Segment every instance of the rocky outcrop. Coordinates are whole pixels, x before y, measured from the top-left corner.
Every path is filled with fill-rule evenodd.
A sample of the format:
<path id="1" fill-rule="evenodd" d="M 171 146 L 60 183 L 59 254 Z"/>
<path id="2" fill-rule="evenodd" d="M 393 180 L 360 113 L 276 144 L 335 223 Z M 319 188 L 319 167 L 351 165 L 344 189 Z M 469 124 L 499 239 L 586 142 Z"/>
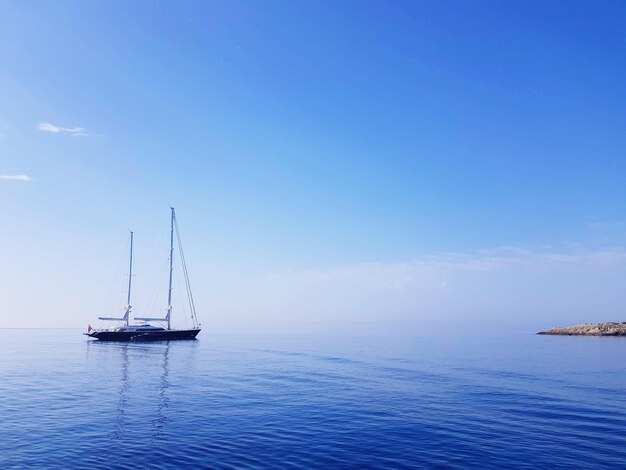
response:
<path id="1" fill-rule="evenodd" d="M 626 336 L 626 322 L 609 322 L 607 323 L 583 324 L 567 327 L 556 327 L 544 332 L 539 332 L 540 335 L 571 335 L 594 336 Z"/>

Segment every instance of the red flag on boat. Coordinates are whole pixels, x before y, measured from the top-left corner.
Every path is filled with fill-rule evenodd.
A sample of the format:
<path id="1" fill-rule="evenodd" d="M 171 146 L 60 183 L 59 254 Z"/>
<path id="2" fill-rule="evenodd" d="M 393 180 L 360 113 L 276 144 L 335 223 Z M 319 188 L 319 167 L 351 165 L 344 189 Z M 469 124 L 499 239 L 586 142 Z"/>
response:
<path id="1" fill-rule="evenodd" d="M 92 328 L 93 329 L 91 325 L 89 323 L 88 328 L 88 333 L 91 332 Z"/>

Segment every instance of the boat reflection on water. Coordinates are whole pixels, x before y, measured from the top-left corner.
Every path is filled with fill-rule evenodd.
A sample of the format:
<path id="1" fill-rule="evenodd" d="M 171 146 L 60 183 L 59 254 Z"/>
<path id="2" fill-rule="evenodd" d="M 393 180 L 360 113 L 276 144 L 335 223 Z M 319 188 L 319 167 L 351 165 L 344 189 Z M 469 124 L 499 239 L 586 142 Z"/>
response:
<path id="1" fill-rule="evenodd" d="M 110 363 L 112 356 L 119 360 L 117 370 L 110 373 L 112 377 L 119 376 L 119 382 L 103 384 L 102 393 L 116 393 L 115 409 L 110 408 L 113 428 L 108 437 L 113 440 L 127 439 L 139 429 L 145 430 L 148 423 L 151 430 L 151 442 L 155 441 L 165 432 L 169 419 L 166 413 L 170 404 L 169 388 L 170 342 L 137 343 L 87 342 L 87 354 L 93 360 L 98 355 L 98 360 Z M 145 434 L 141 438 L 147 440 Z M 185 348 L 192 350 L 196 348 Z"/>
<path id="2" fill-rule="evenodd" d="M 167 423 L 168 418 L 165 414 L 166 409 L 170 400 L 167 393 L 169 386 L 168 378 L 169 374 L 169 366 L 168 359 L 170 346 L 170 342 L 165 342 L 163 345 L 162 373 L 160 377 L 159 390 L 159 399 L 157 405 L 156 415 L 154 423 L 153 441 L 157 439 L 161 434 Z"/>
<path id="3" fill-rule="evenodd" d="M 111 439 L 119 439 L 121 438 L 124 421 L 124 414 L 128 398 L 129 379 L 128 374 L 128 349 L 127 345 L 123 345 L 120 349 L 121 357 L 120 383 L 119 394 L 119 398 L 117 404 L 114 424 L 114 428 L 110 436 Z"/>

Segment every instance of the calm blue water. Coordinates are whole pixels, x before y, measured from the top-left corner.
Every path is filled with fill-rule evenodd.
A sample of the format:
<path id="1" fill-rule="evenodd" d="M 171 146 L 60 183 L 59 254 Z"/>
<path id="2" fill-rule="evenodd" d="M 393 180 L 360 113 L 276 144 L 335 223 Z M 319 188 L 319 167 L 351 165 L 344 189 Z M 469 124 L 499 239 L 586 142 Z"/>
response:
<path id="1" fill-rule="evenodd" d="M 288 338 L 222 337 L 203 331 L 196 342 L 119 344 L 88 341 L 76 330 L 0 330 L 0 468 L 176 468 L 184 465 L 197 468 L 290 467 L 520 467 L 626 467 L 626 338 L 583 338 L 524 335 L 494 336 L 462 336 L 428 335 L 405 338 L 296 337 Z"/>

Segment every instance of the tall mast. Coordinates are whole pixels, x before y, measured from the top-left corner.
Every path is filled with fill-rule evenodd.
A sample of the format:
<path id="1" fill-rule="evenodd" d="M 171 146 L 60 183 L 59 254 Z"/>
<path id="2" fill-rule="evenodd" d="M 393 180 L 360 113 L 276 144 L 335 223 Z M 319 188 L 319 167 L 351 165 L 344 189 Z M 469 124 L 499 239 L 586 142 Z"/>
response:
<path id="1" fill-rule="evenodd" d="M 128 290 L 125 319 L 127 327 L 129 324 L 129 316 L 131 308 L 131 295 L 132 279 L 133 257 L 133 237 L 134 235 L 132 231 L 130 233 L 130 256 L 129 267 Z"/>
<path id="2" fill-rule="evenodd" d="M 174 233 L 174 226 L 175 212 L 173 207 L 171 207 L 171 219 L 170 242 L 170 252 L 169 283 L 168 295 L 167 312 L 167 325 L 170 330 L 170 316 L 172 308 L 171 299 L 172 301 L 172 285 L 173 269 Z"/>

